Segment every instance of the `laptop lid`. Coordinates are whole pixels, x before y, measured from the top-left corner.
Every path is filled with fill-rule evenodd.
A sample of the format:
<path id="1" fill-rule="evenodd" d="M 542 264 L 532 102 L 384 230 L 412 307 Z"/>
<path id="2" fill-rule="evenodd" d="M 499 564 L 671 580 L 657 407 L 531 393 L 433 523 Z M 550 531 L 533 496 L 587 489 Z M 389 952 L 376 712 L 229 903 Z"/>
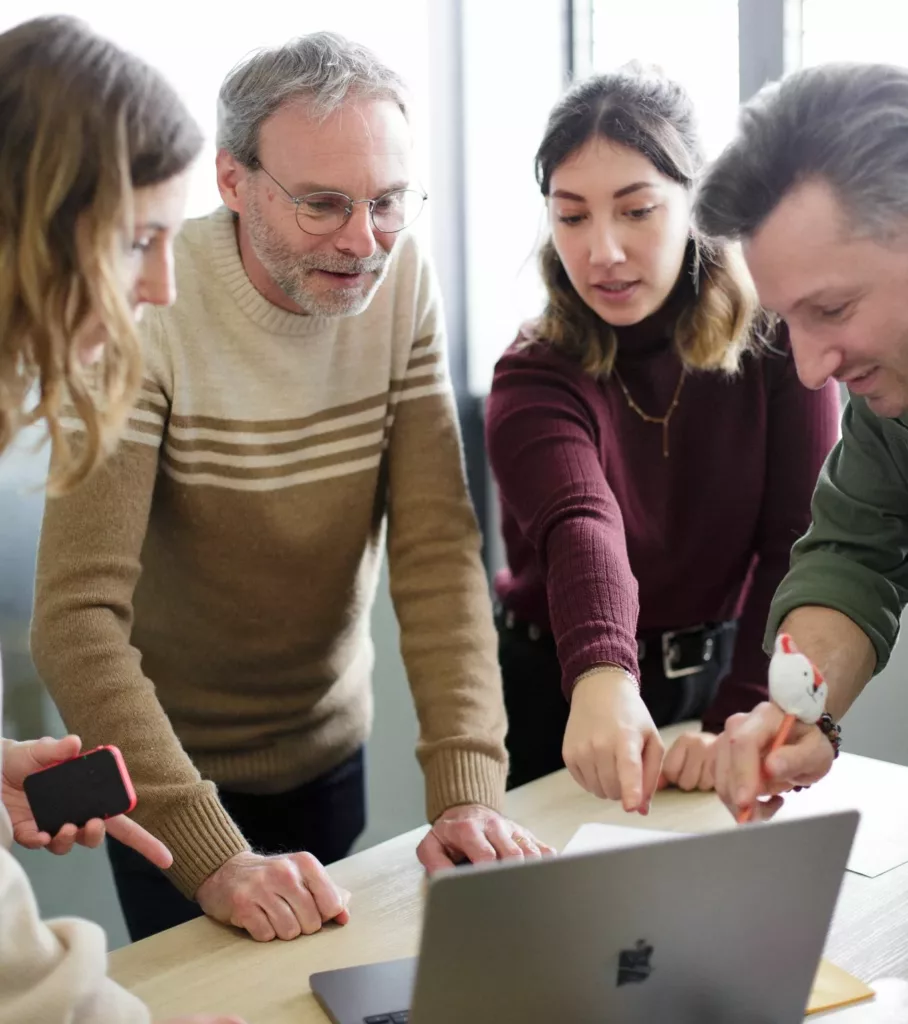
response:
<path id="1" fill-rule="evenodd" d="M 743 828 L 622 849 L 555 858 L 526 864 L 507 863 L 439 876 L 430 887 L 410 1020 L 414 1024 L 499 1024 L 503 1021 L 550 1024 L 555 1021 L 696 1024 L 801 1024 L 857 827 L 858 814 L 853 811 L 795 821 Z"/>

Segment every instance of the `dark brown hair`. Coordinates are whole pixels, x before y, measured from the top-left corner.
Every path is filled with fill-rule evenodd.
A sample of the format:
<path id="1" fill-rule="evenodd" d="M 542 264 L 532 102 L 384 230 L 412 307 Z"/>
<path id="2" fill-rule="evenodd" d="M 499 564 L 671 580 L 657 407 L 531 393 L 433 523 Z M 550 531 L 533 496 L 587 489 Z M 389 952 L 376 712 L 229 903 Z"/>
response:
<path id="1" fill-rule="evenodd" d="M 636 66 L 587 79 L 573 86 L 550 113 L 545 134 L 536 154 L 536 177 L 543 195 L 548 197 L 552 175 L 559 165 L 594 137 L 637 149 L 661 174 L 691 190 L 704 163 L 691 100 L 681 86 L 655 72 Z M 674 327 L 675 346 L 684 364 L 692 368 L 737 368 L 741 354 L 751 339 L 757 299 L 738 247 L 727 243 L 712 244 L 692 231 L 686 261 L 674 293 L 681 308 Z M 610 373 L 617 346 L 617 333 L 590 308 L 575 291 L 549 237 L 540 250 L 540 268 L 549 299 L 537 326 L 538 335 L 580 361 L 586 370 L 595 375 Z"/>
<path id="2" fill-rule="evenodd" d="M 188 168 L 202 147 L 201 131 L 175 92 L 156 71 L 70 17 L 32 19 L 0 35 L 0 121 L 4 139 L 0 152 L 0 453 L 22 425 L 45 419 L 55 450 L 52 489 L 65 490 L 85 477 L 113 444 L 142 378 L 140 348 L 119 269 L 130 233 L 133 190 L 162 183 Z M 84 423 L 84 440 L 74 456 L 59 422 L 65 402 Z M 88 371 L 81 365 L 78 350 L 90 330 L 106 341 L 102 363 Z"/>
<path id="3" fill-rule="evenodd" d="M 886 241 L 903 232 L 908 215 L 908 69 L 889 65 L 840 63 L 804 69 L 766 87 L 741 110 L 736 137 L 709 170 L 697 195 L 694 218 L 703 231 L 716 238 L 746 239 L 753 235 L 787 194 L 805 181 L 820 180 L 830 184 L 851 222 L 850 227 Z"/>

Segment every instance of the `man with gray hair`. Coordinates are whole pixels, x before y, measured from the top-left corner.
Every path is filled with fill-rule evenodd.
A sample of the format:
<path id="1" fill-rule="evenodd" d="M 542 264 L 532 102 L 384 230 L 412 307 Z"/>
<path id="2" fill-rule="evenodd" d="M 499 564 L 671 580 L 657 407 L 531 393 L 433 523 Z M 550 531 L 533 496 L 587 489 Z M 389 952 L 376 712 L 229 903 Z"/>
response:
<path id="1" fill-rule="evenodd" d="M 812 526 L 793 549 L 791 568 L 774 598 L 765 639 L 770 651 L 777 631 L 788 633 L 824 675 L 829 688 L 827 713 L 816 726 L 796 725 L 786 746 L 766 757 L 764 778 L 759 763 L 779 727 L 783 713 L 769 703 L 729 720 L 717 751 L 716 788 L 732 811 L 753 807 L 765 819 L 779 806 L 778 792 L 816 781 L 829 771 L 839 742 L 838 721 L 874 674 L 884 668 L 897 638 L 901 611 L 908 602 L 908 145 L 908 69 L 879 65 L 827 65 L 800 72 L 762 91 L 741 113 L 738 135 L 709 171 L 696 200 L 695 217 L 707 235 L 742 240 L 745 257 L 764 305 L 787 322 L 799 377 L 808 388 L 819 388 L 831 377 L 847 386 L 851 396 L 843 417 L 841 438 L 824 467 L 814 494 Z M 756 802 L 760 793 L 771 795 L 766 803 Z"/>
<path id="2" fill-rule="evenodd" d="M 322 32 L 257 54 L 230 73 L 219 94 L 217 177 L 224 208 L 186 225 L 176 245 L 177 302 L 171 309 L 145 317 L 146 379 L 121 447 L 106 467 L 72 495 L 48 501 L 40 545 L 33 638 L 33 656 L 66 721 L 87 743 L 116 742 L 129 763 L 140 798 L 136 817 L 174 852 L 168 879 L 122 846 L 110 844 L 111 863 L 130 933 L 136 940 L 203 913 L 246 929 L 258 940 L 290 939 L 347 917 L 346 898 L 322 866 L 347 854 L 364 824 L 363 748 L 372 718 L 370 617 L 385 538 L 403 656 L 420 723 L 417 753 L 424 772 L 429 830 L 417 853 L 429 871 L 460 861 L 539 856 L 549 849 L 500 814 L 506 774 L 505 719 L 491 610 L 447 370 L 443 323 L 435 279 L 414 238 L 405 233 L 427 199 L 414 179 L 403 83 L 364 48 Z"/>

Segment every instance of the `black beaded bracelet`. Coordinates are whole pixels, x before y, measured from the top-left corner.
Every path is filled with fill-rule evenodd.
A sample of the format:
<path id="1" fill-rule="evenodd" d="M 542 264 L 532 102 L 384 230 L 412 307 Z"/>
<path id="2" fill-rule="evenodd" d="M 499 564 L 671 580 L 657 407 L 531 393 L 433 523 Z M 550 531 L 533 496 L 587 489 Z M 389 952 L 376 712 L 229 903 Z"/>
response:
<path id="1" fill-rule="evenodd" d="M 816 723 L 818 727 L 828 739 L 832 746 L 834 751 L 834 759 L 839 756 L 841 744 L 841 729 L 840 725 L 836 723 L 828 712 L 824 712 Z"/>
<path id="2" fill-rule="evenodd" d="M 836 723 L 828 712 L 824 712 L 815 724 L 829 740 L 834 750 L 834 759 L 839 756 L 841 744 L 841 729 L 840 725 Z M 794 792 L 800 792 L 810 787 L 809 785 L 793 787 Z"/>

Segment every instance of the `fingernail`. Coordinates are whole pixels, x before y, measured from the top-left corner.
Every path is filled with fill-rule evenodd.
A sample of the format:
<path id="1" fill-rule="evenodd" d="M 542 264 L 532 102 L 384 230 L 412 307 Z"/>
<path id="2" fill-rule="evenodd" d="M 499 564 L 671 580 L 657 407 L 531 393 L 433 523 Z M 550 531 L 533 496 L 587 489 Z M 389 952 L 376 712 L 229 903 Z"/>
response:
<path id="1" fill-rule="evenodd" d="M 746 788 L 742 787 L 737 790 L 736 803 L 740 809 L 748 805 L 749 801 L 749 795 Z"/>

